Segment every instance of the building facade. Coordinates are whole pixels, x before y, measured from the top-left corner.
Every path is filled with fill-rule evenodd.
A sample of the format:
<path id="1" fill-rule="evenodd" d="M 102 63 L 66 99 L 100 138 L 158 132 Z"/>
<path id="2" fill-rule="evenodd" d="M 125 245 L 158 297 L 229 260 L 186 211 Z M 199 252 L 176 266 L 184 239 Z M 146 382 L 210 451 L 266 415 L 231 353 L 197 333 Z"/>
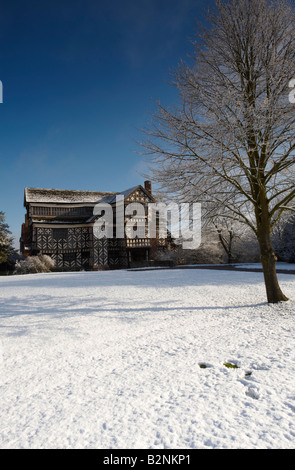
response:
<path id="1" fill-rule="evenodd" d="M 147 265 L 158 245 L 163 245 L 163 241 L 149 238 L 147 232 L 141 238 L 117 237 L 106 237 L 100 238 L 95 235 L 95 224 L 100 216 L 95 215 L 94 210 L 97 204 L 107 204 L 113 208 L 113 229 L 115 234 L 117 216 L 116 212 L 118 196 L 125 207 L 134 202 L 140 203 L 145 209 L 145 214 L 141 221 L 144 225 L 147 215 L 148 203 L 155 203 L 150 182 L 145 180 L 144 186 L 139 185 L 118 193 L 112 193 L 88 191 L 44 189 L 36 188 L 25 188 L 24 197 L 24 206 L 26 210 L 25 221 L 22 225 L 20 248 L 23 255 L 30 256 L 44 254 L 48 255 L 53 259 L 58 270 L 91 270 L 107 268 L 112 269 Z M 124 217 L 124 223 L 128 223 L 128 218 Z"/>

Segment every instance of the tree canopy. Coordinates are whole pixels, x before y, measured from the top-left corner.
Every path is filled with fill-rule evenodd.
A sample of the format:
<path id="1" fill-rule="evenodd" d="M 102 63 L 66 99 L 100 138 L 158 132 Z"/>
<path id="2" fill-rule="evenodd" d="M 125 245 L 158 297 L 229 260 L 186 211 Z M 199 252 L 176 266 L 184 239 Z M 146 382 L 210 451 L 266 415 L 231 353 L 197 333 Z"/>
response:
<path id="1" fill-rule="evenodd" d="M 283 213 L 292 202 L 295 196 L 294 176 L 295 150 L 295 109 L 289 98 L 289 82 L 295 75 L 295 17 L 292 5 L 288 0 L 216 0 L 216 8 L 208 16 L 209 26 L 201 28 L 194 42 L 194 52 L 188 63 L 182 62 L 172 77 L 172 84 L 178 90 L 180 105 L 168 109 L 160 104 L 149 129 L 145 130 L 145 140 L 141 143 L 151 158 L 151 178 L 158 183 L 163 191 L 184 201 L 199 201 L 207 217 L 226 217 L 247 224 L 254 232 L 259 243 L 268 299 L 269 303 L 287 300 L 279 287 L 275 270 L 275 256 L 271 245 L 270 234 Z"/>
<path id="2" fill-rule="evenodd" d="M 4 212 L 0 211 L 0 264 L 6 262 L 9 256 L 13 250 L 12 245 L 13 238 L 10 236 L 11 234 L 9 227 L 5 222 L 6 217 L 5 216 Z"/>

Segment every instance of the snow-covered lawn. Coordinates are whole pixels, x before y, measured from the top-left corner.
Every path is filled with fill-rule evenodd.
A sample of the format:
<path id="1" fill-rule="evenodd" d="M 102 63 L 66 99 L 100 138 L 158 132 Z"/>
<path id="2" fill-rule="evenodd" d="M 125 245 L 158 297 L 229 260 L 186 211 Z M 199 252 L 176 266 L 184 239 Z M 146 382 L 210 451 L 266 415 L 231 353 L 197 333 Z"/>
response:
<path id="1" fill-rule="evenodd" d="M 281 274 L 279 278 L 284 291 L 293 300 L 277 306 L 266 304 L 262 273 L 181 269 L 175 270 L 95 272 L 89 273 L 62 273 L 1 277 L 0 284 L 0 439 L 0 448 L 163 449 L 220 448 L 295 448 L 295 276 Z M 224 362 L 230 362 L 239 368 L 227 368 Z"/>

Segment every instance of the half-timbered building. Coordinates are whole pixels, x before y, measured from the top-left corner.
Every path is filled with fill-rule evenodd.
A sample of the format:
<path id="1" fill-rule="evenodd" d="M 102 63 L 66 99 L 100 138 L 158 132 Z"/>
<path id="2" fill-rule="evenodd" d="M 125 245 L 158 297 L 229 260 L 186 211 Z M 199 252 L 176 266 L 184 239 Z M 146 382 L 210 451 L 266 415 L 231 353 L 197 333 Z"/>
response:
<path id="1" fill-rule="evenodd" d="M 101 203 L 108 204 L 114 208 L 114 231 L 116 226 L 116 203 L 118 195 L 125 206 L 133 202 L 141 203 L 147 210 L 148 204 L 155 202 L 152 194 L 151 183 L 147 180 L 143 186 L 139 185 L 121 192 L 111 192 L 64 190 L 29 188 L 25 188 L 24 195 L 24 206 L 26 210 L 25 221 L 22 225 L 20 244 L 21 252 L 27 256 L 42 254 L 49 255 L 55 262 L 57 270 L 92 270 L 102 268 L 121 268 L 146 264 L 156 248 L 157 242 L 146 235 L 141 238 L 117 237 L 109 238 L 105 237 L 101 238 L 96 237 L 94 231 L 97 218 L 94 212 L 94 207 Z"/>

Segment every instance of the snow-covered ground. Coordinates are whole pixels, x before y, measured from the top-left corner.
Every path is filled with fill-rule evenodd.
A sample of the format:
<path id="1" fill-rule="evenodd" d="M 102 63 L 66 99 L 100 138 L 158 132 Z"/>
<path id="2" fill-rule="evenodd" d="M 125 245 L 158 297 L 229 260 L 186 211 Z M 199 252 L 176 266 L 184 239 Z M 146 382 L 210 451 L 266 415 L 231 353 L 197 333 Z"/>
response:
<path id="1" fill-rule="evenodd" d="M 114 449 L 295 448 L 295 275 L 279 274 L 282 289 L 292 300 L 279 305 L 267 305 L 262 273 L 178 269 L 172 270 L 42 274 L 0 277 L 0 448 L 83 448 Z M 239 368 L 227 368 L 224 362 L 229 362 Z"/>

